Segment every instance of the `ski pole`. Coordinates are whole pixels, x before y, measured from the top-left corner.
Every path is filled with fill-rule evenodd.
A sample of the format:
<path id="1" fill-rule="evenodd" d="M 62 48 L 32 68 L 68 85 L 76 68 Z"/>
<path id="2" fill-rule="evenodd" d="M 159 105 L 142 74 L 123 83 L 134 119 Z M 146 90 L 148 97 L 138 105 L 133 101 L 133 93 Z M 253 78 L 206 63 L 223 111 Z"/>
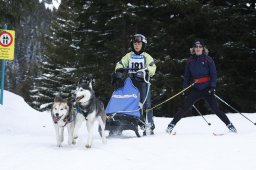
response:
<path id="1" fill-rule="evenodd" d="M 225 104 L 236 112 L 243 116 L 245 118 L 249 121 L 255 125 L 256 125 L 256 123 L 255 123 L 243 114 L 233 107 L 226 102 L 217 95 L 215 93 L 215 97 Z"/>
<path id="2" fill-rule="evenodd" d="M 195 106 L 194 104 L 193 107 L 200 116 L 202 116 L 202 117 L 209 126 L 212 124 L 210 123 L 209 123 L 201 113 Z"/>

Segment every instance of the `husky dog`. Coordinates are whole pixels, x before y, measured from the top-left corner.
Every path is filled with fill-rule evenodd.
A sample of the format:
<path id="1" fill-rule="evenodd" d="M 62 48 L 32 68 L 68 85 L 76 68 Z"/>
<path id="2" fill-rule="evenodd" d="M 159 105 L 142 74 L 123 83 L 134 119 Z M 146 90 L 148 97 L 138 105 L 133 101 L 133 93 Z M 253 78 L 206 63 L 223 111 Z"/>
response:
<path id="1" fill-rule="evenodd" d="M 73 140 L 74 122 L 74 116 L 75 116 L 71 109 L 71 108 L 68 103 L 67 99 L 63 99 L 60 97 L 55 97 L 51 112 L 51 115 L 53 120 L 56 133 L 57 145 L 57 146 L 61 147 L 61 143 L 63 142 L 64 138 L 64 127 L 67 127 L 68 133 L 68 145 L 75 144 L 75 141 Z"/>
<path id="2" fill-rule="evenodd" d="M 88 133 L 87 142 L 85 147 L 87 148 L 91 148 L 92 144 L 93 136 L 93 130 L 95 121 L 97 120 L 99 124 L 99 132 L 102 138 L 103 143 L 106 143 L 106 138 L 104 130 L 105 130 L 106 118 L 106 116 L 104 108 L 104 104 L 98 99 L 95 96 L 94 90 L 92 88 L 92 82 L 91 80 L 81 79 L 79 82 L 75 92 L 76 98 L 76 108 L 78 113 L 77 114 L 75 122 L 74 137 L 74 139 L 76 139 L 79 128 L 80 128 L 83 121 L 86 120 L 86 124 Z"/>

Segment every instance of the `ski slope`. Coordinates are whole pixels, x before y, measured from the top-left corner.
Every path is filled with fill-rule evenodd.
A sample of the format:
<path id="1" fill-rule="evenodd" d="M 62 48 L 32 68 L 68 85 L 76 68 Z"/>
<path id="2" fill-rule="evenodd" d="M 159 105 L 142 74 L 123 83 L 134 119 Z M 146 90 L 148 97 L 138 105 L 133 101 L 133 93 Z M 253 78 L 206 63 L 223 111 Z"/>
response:
<path id="1" fill-rule="evenodd" d="M 138 138 L 135 136 L 134 132 L 126 131 L 121 138 L 108 138 L 107 144 L 103 144 L 95 127 L 94 140 L 93 145 L 91 149 L 85 149 L 87 131 L 86 133 L 85 123 L 79 131 L 79 137 L 76 145 L 69 146 L 67 143 L 67 132 L 65 136 L 63 147 L 56 147 L 55 132 L 49 112 L 39 112 L 33 109 L 24 102 L 23 98 L 7 91 L 4 91 L 4 105 L 0 105 L 0 170 L 83 170 L 87 169 L 92 170 L 192 170 L 255 170 L 256 166 L 256 127 L 251 123 L 238 114 L 228 114 L 228 116 L 236 127 L 239 133 L 237 134 L 228 134 L 228 130 L 222 122 L 214 115 L 205 116 L 212 125 L 208 126 L 201 117 L 191 117 L 182 119 L 175 128 L 176 135 L 169 135 L 165 133 L 166 126 L 171 120 L 171 118 L 155 118 L 156 127 L 154 136 L 150 136 Z M 251 114 L 243 113 L 255 122 L 256 120 L 256 113 Z M 213 132 L 227 134 L 222 136 L 213 136 Z"/>

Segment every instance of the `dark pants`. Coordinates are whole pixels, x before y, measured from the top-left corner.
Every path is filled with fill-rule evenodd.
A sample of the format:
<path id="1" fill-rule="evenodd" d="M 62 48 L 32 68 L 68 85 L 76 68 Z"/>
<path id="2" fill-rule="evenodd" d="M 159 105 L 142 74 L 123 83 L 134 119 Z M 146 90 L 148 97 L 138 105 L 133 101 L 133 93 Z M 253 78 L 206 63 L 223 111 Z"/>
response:
<path id="1" fill-rule="evenodd" d="M 150 109 L 151 107 L 151 88 L 148 89 L 148 84 L 146 82 L 142 81 L 138 81 L 134 79 L 132 79 L 133 85 L 134 83 L 135 87 L 137 87 L 140 93 L 140 101 L 142 104 L 145 100 L 144 106 L 143 107 L 143 109 Z M 148 123 L 149 123 L 153 126 L 154 126 L 153 115 L 153 110 L 151 110 L 147 112 L 147 119 Z M 147 95 L 147 89 L 148 91 L 149 89 L 148 96 Z M 146 101 L 145 101 L 146 96 L 147 97 Z"/>
<path id="2" fill-rule="evenodd" d="M 180 110 L 175 114 L 173 119 L 171 123 L 175 125 L 187 112 L 190 109 L 194 103 L 201 99 L 204 99 L 209 105 L 212 110 L 226 125 L 230 124 L 230 121 L 224 112 L 220 111 L 217 105 L 217 104 L 215 96 L 208 93 L 208 89 L 202 90 L 192 89 L 191 91 L 185 100 L 184 104 Z"/>

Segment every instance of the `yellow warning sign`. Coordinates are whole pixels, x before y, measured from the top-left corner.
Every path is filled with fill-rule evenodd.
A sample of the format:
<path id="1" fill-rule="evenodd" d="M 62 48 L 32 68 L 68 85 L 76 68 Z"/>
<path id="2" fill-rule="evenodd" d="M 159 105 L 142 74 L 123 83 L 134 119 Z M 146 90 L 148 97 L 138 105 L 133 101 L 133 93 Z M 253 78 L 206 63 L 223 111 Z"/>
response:
<path id="1" fill-rule="evenodd" d="M 13 60 L 14 58 L 14 53 L 15 31 L 13 30 L 1 30 L 0 28 L 0 59 L 9 60 Z"/>

